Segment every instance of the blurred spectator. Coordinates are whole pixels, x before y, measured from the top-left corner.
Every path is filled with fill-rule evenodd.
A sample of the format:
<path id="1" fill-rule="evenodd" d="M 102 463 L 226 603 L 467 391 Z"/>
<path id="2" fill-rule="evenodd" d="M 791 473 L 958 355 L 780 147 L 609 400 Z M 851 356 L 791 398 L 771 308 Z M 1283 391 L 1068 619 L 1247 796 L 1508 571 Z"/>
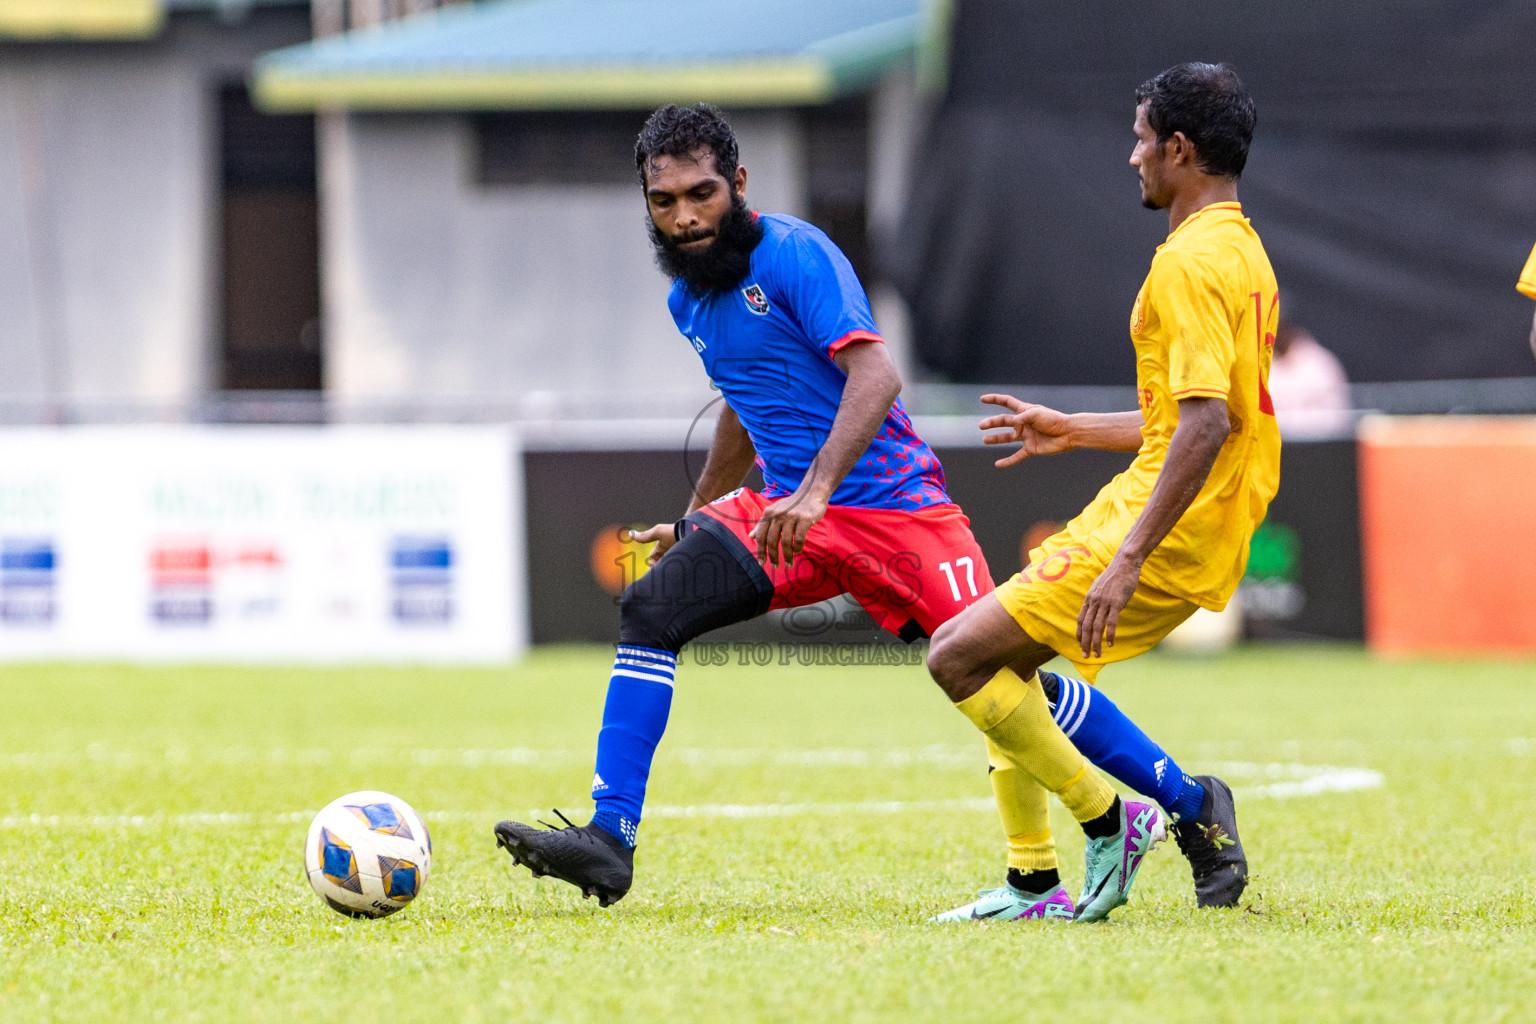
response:
<path id="1" fill-rule="evenodd" d="M 1307 329 L 1282 318 L 1276 333 L 1269 382 L 1269 390 L 1283 437 L 1290 439 L 1323 439 L 1348 434 L 1352 424 L 1347 376 L 1338 358 L 1316 341 Z"/>
<path id="2" fill-rule="evenodd" d="M 1516 286 L 1519 291 L 1532 299 L 1536 299 L 1536 246 L 1531 254 Z M 1536 356 L 1536 313 L 1533 313 L 1532 327 L 1530 340 L 1533 356 Z"/>

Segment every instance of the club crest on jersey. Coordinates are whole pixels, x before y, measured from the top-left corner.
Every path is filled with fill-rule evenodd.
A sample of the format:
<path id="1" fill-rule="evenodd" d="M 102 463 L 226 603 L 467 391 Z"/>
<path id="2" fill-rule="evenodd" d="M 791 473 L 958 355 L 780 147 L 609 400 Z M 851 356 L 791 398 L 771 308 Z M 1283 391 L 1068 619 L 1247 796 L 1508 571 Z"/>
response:
<path id="1" fill-rule="evenodd" d="M 765 294 L 758 284 L 754 283 L 743 289 L 742 293 L 751 312 L 758 315 L 767 315 L 771 309 Z"/>

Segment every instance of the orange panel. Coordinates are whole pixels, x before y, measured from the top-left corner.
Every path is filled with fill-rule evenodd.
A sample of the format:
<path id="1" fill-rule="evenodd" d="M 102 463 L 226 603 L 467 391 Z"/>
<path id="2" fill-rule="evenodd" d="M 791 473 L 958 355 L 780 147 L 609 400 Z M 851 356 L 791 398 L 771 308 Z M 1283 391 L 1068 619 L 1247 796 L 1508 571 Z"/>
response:
<path id="1" fill-rule="evenodd" d="M 1387 654 L 1536 652 L 1536 418 L 1372 417 L 1362 423 L 1360 435 L 1360 483 L 1367 636 L 1371 648 Z"/>

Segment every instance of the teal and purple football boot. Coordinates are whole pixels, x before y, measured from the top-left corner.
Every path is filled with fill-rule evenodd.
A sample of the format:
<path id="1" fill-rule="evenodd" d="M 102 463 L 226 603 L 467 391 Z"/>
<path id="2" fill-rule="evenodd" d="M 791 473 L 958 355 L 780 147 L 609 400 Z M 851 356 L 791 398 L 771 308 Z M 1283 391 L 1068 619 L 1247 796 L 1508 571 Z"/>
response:
<path id="1" fill-rule="evenodd" d="M 1012 921 L 1030 919 L 1060 920 L 1069 921 L 1074 917 L 1074 905 L 1065 888 L 1059 885 L 1049 892 L 1041 895 L 1027 894 L 1007 884 L 999 888 L 981 891 L 976 901 L 930 919 L 930 923 L 977 920 Z"/>
<path id="2" fill-rule="evenodd" d="M 1153 804 L 1125 799 L 1120 802 L 1120 830 L 1107 838 L 1088 840 L 1085 852 L 1085 886 L 1077 904 L 1076 921 L 1098 921 L 1107 918 L 1110 912 L 1127 902 L 1128 893 L 1143 859 L 1159 843 L 1166 839 L 1168 832 L 1163 813 Z"/>

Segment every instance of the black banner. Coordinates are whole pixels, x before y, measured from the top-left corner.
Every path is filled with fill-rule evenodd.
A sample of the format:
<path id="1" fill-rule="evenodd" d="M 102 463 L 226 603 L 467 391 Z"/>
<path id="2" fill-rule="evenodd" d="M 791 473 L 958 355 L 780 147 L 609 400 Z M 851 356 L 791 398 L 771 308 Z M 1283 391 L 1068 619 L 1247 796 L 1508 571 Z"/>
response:
<path id="1" fill-rule="evenodd" d="M 617 595 L 643 565 L 639 549 L 622 541 L 620 530 L 676 519 L 687 505 L 691 478 L 681 451 L 645 452 L 538 452 L 525 455 L 532 635 L 534 643 L 616 640 L 619 625 Z M 1323 637 L 1353 639 L 1364 636 L 1355 447 L 1353 442 L 1291 443 L 1284 447 L 1281 490 L 1255 540 L 1244 595 L 1249 635 L 1279 638 Z M 939 449 L 951 497 L 965 509 L 996 581 L 1021 569 L 1026 550 L 1079 512 L 1111 477 L 1129 464 L 1130 455 L 1085 450 L 1032 460 L 1011 469 L 996 470 L 994 449 Z M 833 607 L 736 627 L 705 637 L 713 643 L 779 643 L 884 642 L 887 638 L 847 599 Z M 715 657 L 745 658 L 753 653 L 744 647 Z"/>
<path id="2" fill-rule="evenodd" d="M 1135 87 L 1169 65 L 1192 60 L 1233 62 L 1256 101 L 1259 128 L 1238 192 L 1278 274 L 1284 315 L 1304 325 L 1341 358 L 1352 381 L 1381 381 L 1530 376 L 1530 303 L 1513 288 L 1536 234 L 1536 81 L 1536 5 L 1463 0 L 1280 2 L 1260 6 L 1203 2 L 1151 6 L 1118 0 L 1089 4 L 1024 0 L 957 0 L 949 90 L 919 151 L 912 195 L 894 244 L 883 249 L 883 267 L 912 307 L 920 360 L 953 381 L 1046 384 L 1129 384 L 1135 376 L 1127 325 L 1134 298 L 1168 226 L 1165 213 L 1142 210 L 1131 155 Z"/>

